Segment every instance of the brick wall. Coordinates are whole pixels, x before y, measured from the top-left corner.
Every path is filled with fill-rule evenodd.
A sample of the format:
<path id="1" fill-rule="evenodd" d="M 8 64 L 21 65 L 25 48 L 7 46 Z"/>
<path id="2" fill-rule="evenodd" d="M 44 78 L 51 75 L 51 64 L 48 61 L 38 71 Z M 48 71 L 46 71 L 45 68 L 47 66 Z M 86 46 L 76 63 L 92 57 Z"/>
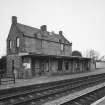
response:
<path id="1" fill-rule="evenodd" d="M 15 25 L 11 25 L 11 27 L 7 40 L 7 55 L 16 54 L 20 52 L 25 52 L 24 45 L 24 39 L 22 33 L 18 31 L 17 26 Z M 17 48 L 16 43 L 17 36 L 19 39 L 19 48 Z M 9 41 L 13 42 L 11 44 L 11 48 L 10 50 Z"/>
<path id="2" fill-rule="evenodd" d="M 61 54 L 60 49 L 60 44 L 58 43 L 50 42 L 46 41 L 42 41 L 42 45 L 43 53 L 45 54 L 56 55 L 60 55 Z"/>
<path id="3" fill-rule="evenodd" d="M 7 73 L 11 73 L 12 71 L 12 66 L 13 66 L 12 62 L 14 59 L 14 69 L 16 77 L 17 78 L 32 78 L 32 72 L 31 68 L 25 69 L 26 68 L 22 65 L 25 63 L 30 63 L 31 65 L 31 58 L 27 58 L 29 59 L 25 58 L 23 61 L 22 58 L 23 57 L 21 57 L 16 54 L 12 55 L 8 55 L 7 58 Z"/>
<path id="4" fill-rule="evenodd" d="M 21 57 L 17 56 L 19 55 L 13 54 L 15 55 L 7 55 L 7 73 L 11 73 L 12 72 L 12 68 L 13 64 L 12 64 L 14 60 L 14 69 L 16 73 L 17 77 L 22 74 L 19 73 L 22 71 L 21 64 L 22 66 L 22 62 Z"/>
<path id="5" fill-rule="evenodd" d="M 27 52 L 31 52 L 40 53 L 48 55 L 57 55 L 61 56 L 59 55 L 71 56 L 72 50 L 72 46 L 68 45 L 65 45 L 65 49 L 63 54 L 61 51 L 60 43 L 50 42 L 52 41 L 40 40 L 38 39 L 25 37 L 25 49 Z"/>
<path id="6" fill-rule="evenodd" d="M 24 37 L 25 39 L 24 38 L 25 42 L 25 51 L 28 52 L 38 53 L 41 52 L 41 40 L 40 40 L 33 38 Z"/>

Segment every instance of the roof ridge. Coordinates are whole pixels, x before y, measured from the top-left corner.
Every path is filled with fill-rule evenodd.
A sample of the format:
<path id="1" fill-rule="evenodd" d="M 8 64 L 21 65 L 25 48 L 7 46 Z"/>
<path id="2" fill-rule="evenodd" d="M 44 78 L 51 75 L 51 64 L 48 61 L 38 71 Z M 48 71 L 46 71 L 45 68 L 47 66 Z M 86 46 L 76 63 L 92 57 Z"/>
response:
<path id="1" fill-rule="evenodd" d="M 41 29 L 40 29 L 26 25 L 25 24 L 17 23 L 17 26 L 20 31 L 25 35 L 31 37 L 35 37 L 35 34 L 37 34 L 41 32 Z M 66 42 L 67 44 L 69 42 L 65 37 L 63 34 L 62 36 L 60 35 L 55 33 L 52 35 L 48 35 L 50 32 L 49 31 L 45 31 L 48 33 L 43 33 L 41 34 L 46 34 L 46 35 L 44 35 L 48 37 L 44 37 L 48 40 L 57 41 L 58 43 L 59 39 L 63 38 Z"/>
<path id="2" fill-rule="evenodd" d="M 17 23 L 17 24 L 25 26 L 31 28 L 40 30 L 41 29 L 37 28 L 27 25 L 19 23 Z"/>

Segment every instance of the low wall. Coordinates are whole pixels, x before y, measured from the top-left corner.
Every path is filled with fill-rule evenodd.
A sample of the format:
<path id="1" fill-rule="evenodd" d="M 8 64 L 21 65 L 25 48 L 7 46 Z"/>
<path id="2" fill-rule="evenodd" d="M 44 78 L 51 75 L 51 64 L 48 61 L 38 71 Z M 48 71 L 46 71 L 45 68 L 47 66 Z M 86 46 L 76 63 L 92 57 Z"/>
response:
<path id="1" fill-rule="evenodd" d="M 96 68 L 101 68 L 99 69 L 103 68 L 101 69 L 105 68 L 105 62 L 99 61 L 101 62 L 96 62 Z"/>

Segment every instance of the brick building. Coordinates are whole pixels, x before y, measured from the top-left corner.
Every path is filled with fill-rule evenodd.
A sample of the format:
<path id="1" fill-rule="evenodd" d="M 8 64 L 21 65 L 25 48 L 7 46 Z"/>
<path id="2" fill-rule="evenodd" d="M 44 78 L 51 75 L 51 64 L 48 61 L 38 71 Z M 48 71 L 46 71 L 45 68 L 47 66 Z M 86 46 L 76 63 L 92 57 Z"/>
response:
<path id="1" fill-rule="evenodd" d="M 39 28 L 41 29 L 34 28 L 17 22 L 17 18 L 16 16 L 12 16 L 12 23 L 9 34 L 7 40 L 7 72 L 13 72 L 13 68 L 14 68 L 14 72 L 17 78 L 30 78 L 35 76 L 44 75 L 59 74 L 79 72 L 83 72 L 89 70 L 90 70 L 90 59 L 81 57 L 82 56 L 72 56 L 72 43 L 69 42 L 64 36 L 61 30 L 58 35 L 52 32 L 48 32 L 47 30 L 47 26 L 45 25 L 43 25 Z"/>

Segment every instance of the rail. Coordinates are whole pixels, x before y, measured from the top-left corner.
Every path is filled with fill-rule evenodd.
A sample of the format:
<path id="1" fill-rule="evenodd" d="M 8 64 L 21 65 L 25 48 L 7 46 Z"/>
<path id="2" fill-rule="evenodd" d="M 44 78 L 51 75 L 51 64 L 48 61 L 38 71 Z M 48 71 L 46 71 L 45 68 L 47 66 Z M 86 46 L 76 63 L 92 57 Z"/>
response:
<path id="1" fill-rule="evenodd" d="M 94 103 L 94 102 L 100 99 L 105 96 L 105 87 L 103 87 L 101 88 L 96 90 L 81 96 L 72 100 L 68 102 L 66 102 L 60 105 L 97 105 L 95 104 Z"/>
<path id="2" fill-rule="evenodd" d="M 83 77 L 72 79 L 65 80 L 53 82 L 46 83 L 35 85 L 26 86 L 20 87 L 9 89 L 4 90 L 0 91 L 1 95 L 0 93 L 0 100 L 1 104 L 5 105 L 9 104 L 7 105 L 34 105 L 32 104 L 37 105 L 41 105 L 46 102 L 50 100 L 55 100 L 53 99 L 58 98 L 64 96 L 73 92 L 81 90 L 92 86 L 100 83 L 105 82 L 105 74 L 97 74 L 99 75 L 94 75 Z"/>

